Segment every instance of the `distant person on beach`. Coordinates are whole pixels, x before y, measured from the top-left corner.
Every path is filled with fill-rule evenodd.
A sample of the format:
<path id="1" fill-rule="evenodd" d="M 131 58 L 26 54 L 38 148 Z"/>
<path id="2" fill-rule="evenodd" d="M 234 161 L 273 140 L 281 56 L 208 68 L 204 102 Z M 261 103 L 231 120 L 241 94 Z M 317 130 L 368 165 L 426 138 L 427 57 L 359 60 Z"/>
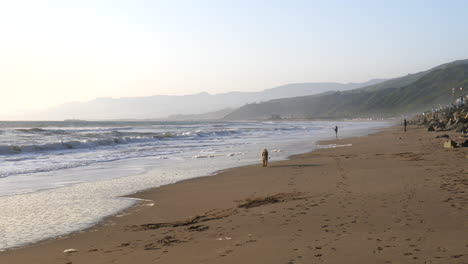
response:
<path id="1" fill-rule="evenodd" d="M 338 126 L 335 126 L 334 130 L 335 130 L 336 137 L 337 139 L 338 130 Z"/>
<path id="2" fill-rule="evenodd" d="M 262 161 L 263 167 L 267 167 L 268 163 L 268 153 L 267 149 L 263 149 L 261 156 L 262 154 Z"/>
<path id="3" fill-rule="evenodd" d="M 407 130 L 407 122 L 405 118 L 403 123 L 404 127 L 404 132 L 408 131 Z"/>

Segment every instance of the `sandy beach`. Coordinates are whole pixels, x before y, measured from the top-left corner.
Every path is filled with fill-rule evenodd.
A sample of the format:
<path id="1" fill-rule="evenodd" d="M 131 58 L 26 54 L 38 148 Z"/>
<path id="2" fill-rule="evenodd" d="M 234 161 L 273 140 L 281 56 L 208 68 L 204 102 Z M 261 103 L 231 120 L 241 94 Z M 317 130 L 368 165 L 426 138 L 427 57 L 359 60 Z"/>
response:
<path id="1" fill-rule="evenodd" d="M 322 144 L 338 144 L 336 148 L 324 149 L 292 157 L 288 160 L 271 163 L 266 169 L 259 164 L 232 169 L 213 176 L 193 179 L 145 191 L 131 196 L 145 200 L 137 206 L 119 215 L 110 218 L 92 229 L 25 247 L 0 253 L 0 263 L 18 264 L 25 263 L 277 263 L 285 264 L 300 263 L 468 263 L 468 212 L 467 208 L 468 162 L 468 148 L 443 149 L 444 139 L 435 136 L 446 134 L 457 140 L 462 134 L 451 132 L 428 132 L 423 128 L 410 126 L 406 134 L 401 127 L 393 127 L 369 136 L 325 142 Z M 74 253 L 64 253 L 65 249 L 75 249 Z"/>

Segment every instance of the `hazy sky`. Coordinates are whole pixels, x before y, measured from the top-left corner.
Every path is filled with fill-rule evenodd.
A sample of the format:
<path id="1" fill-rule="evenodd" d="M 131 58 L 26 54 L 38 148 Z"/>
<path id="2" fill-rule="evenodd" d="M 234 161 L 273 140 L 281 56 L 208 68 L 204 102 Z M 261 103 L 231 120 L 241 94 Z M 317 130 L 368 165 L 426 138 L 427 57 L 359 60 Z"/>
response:
<path id="1" fill-rule="evenodd" d="M 360 82 L 375 78 L 389 78 L 420 71 L 449 61 L 468 58 L 468 1 L 381 1 L 377 0 L 361 1 L 233 1 L 175 1 L 140 0 L 116 1 L 82 0 L 78 1 L 16 0 L 0 2 L 0 117 L 26 110 L 51 106 L 71 101 L 82 101 L 100 97 L 147 96 L 161 94 L 187 94 L 205 91 L 212 93 L 231 91 L 257 91 L 288 83 L 329 81 L 344 82 Z"/>

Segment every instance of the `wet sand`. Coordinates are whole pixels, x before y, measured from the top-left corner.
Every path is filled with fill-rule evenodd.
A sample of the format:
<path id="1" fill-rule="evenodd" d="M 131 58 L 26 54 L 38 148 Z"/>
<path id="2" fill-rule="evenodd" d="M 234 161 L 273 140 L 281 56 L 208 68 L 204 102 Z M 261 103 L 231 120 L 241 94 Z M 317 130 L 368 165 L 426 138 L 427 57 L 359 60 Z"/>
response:
<path id="1" fill-rule="evenodd" d="M 214 176 L 194 179 L 146 191 L 132 196 L 147 200 L 125 214 L 113 217 L 97 227 L 62 238 L 0 253 L 0 263 L 245 263 L 468 263 L 468 148 L 446 149 L 442 147 L 445 139 L 435 137 L 446 133 L 457 139 L 461 134 L 449 132 L 427 132 L 423 129 L 410 126 L 406 134 L 398 126 L 370 136 L 326 142 L 347 146 L 321 150 L 293 157 L 289 160 L 272 163 L 265 169 L 261 164 L 232 169 Z M 62 253 L 69 248 L 77 249 L 72 253 Z"/>

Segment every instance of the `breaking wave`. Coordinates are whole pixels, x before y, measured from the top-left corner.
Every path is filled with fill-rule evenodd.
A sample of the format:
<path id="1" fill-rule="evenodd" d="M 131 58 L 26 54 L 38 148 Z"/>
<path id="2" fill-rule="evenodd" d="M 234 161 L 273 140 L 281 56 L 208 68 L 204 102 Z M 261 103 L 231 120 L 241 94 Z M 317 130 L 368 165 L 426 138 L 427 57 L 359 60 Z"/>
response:
<path id="1" fill-rule="evenodd" d="M 82 140 L 62 141 L 50 143 L 41 144 L 25 145 L 0 145 L 0 155 L 8 155 L 24 153 L 53 151 L 72 149 L 91 149 L 100 147 L 105 146 L 112 146 L 120 144 L 128 144 L 133 143 L 146 142 L 158 140 L 169 137 L 164 135 L 160 137 L 159 136 L 145 137 L 116 137 L 104 139 L 88 140 Z"/>
<path id="2" fill-rule="evenodd" d="M 101 147 L 116 146 L 116 145 L 137 143 L 154 142 L 171 139 L 175 140 L 179 139 L 210 138 L 217 138 L 225 136 L 231 136 L 234 134 L 239 133 L 239 131 L 194 131 L 174 133 L 135 132 L 131 132 L 109 131 L 111 132 L 101 133 L 94 132 L 77 135 L 80 139 L 72 140 L 61 140 L 39 144 L 26 144 L 22 145 L 18 144 L 10 144 L 0 145 L 0 155 L 11 155 L 27 153 L 67 150 L 80 149 L 93 149 Z M 52 130 L 46 130 L 38 128 L 31 129 L 19 130 L 24 131 L 38 133 L 49 132 Z"/>

